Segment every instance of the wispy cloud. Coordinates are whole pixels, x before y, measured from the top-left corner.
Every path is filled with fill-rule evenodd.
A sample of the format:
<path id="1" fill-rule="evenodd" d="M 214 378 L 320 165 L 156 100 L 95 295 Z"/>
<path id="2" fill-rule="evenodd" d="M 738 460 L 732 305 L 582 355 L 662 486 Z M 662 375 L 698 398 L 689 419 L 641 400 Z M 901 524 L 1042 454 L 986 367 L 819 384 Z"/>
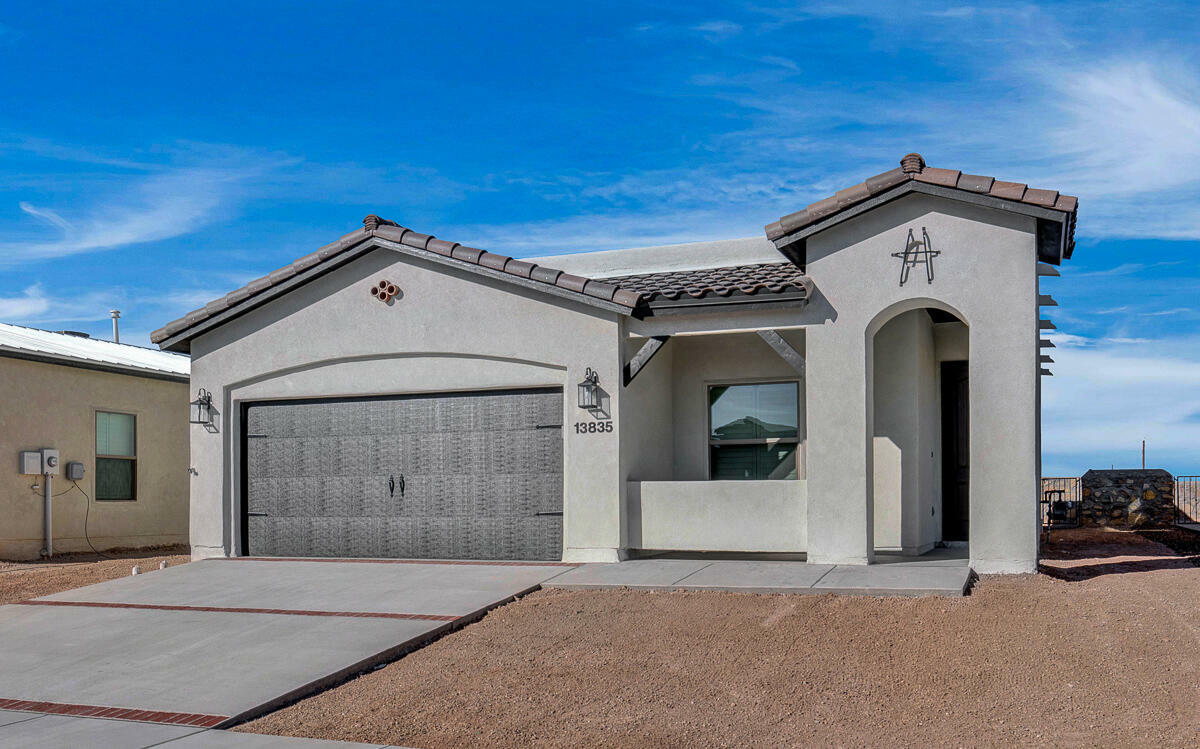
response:
<path id="1" fill-rule="evenodd" d="M 1047 474 L 1078 475 L 1098 460 L 1126 467 L 1137 464 L 1141 439 L 1147 439 L 1151 463 L 1177 471 L 1200 470 L 1200 458 L 1194 448 L 1200 441 L 1200 424 L 1189 416 L 1200 411 L 1200 342 L 1192 338 L 1157 340 L 1125 339 L 1091 340 L 1057 333 L 1051 337 L 1058 347 L 1050 351 L 1057 362 L 1050 365 L 1056 376 L 1043 380 L 1043 445 Z"/>
<path id="2" fill-rule="evenodd" d="M 20 320 L 36 318 L 45 313 L 51 305 L 40 284 L 35 284 L 25 288 L 18 296 L 0 297 L 0 320 Z"/>
<path id="3" fill-rule="evenodd" d="M 740 24 L 725 20 L 712 20 L 691 26 L 691 30 L 700 33 L 710 40 L 719 41 L 738 34 L 742 32 L 743 28 Z"/>
<path id="4" fill-rule="evenodd" d="M 5 230 L 0 246 L 0 266 L 114 249 L 182 236 L 236 212 L 239 203 L 249 198 L 251 182 L 300 162 L 285 155 L 197 143 L 182 143 L 164 151 L 159 164 L 101 156 L 92 151 L 24 137 L 0 145 L 0 149 L 19 149 L 39 157 L 80 164 L 99 165 L 116 169 L 96 179 L 91 175 L 77 176 L 61 207 L 47 205 L 31 199 L 18 201 L 19 210 L 43 226 L 17 224 Z M 53 194 L 46 194 L 45 200 L 54 200 Z"/>
<path id="5" fill-rule="evenodd" d="M 167 239 L 191 232 L 211 219 L 224 200 L 228 186 L 238 180 L 237 172 L 202 169 L 186 169 L 143 179 L 117 194 L 106 196 L 95 204 L 68 219 L 51 210 L 22 202 L 20 207 L 25 213 L 48 220 L 60 231 L 57 237 L 0 242 L 0 263 L 13 264 L 28 260 L 58 257 Z"/>

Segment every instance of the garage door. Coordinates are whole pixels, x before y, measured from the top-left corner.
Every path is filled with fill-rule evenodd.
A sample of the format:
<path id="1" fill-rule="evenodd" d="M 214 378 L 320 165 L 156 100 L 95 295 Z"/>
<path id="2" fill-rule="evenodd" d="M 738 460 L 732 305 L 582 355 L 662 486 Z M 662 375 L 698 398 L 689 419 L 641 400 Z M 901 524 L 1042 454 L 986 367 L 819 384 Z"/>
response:
<path id="1" fill-rule="evenodd" d="M 356 399 L 263 402 L 244 405 L 244 498 L 243 547 L 247 555 L 280 556 L 558 560 L 562 552 L 562 394 L 560 390 L 521 390 Z"/>

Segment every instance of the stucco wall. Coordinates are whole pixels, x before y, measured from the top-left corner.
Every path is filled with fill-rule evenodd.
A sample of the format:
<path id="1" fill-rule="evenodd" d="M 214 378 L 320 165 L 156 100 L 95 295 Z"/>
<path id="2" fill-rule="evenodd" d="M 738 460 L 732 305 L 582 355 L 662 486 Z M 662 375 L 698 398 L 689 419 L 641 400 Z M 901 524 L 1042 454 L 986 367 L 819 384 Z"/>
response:
<path id="1" fill-rule="evenodd" d="M 394 253 L 379 249 L 193 340 L 192 385 L 212 390 L 224 417 L 220 434 L 193 432 L 192 541 L 194 557 L 239 553 L 240 403 L 260 399 L 392 394 L 551 386 L 564 387 L 564 557 L 573 561 L 614 561 L 618 556 L 624 524 L 618 442 L 620 430 L 618 323 L 616 315 Z M 576 407 L 575 386 L 588 366 L 597 371 L 615 429 L 610 433 L 577 434 L 571 425 L 594 417 Z M 367 293 L 377 279 L 386 279 L 400 287 L 401 295 L 386 306 Z"/>
<path id="2" fill-rule="evenodd" d="M 825 324 L 807 328 L 808 393 L 817 394 L 808 399 L 808 497 L 809 559 L 818 562 L 865 562 L 873 557 L 874 410 L 873 335 L 892 318 L 909 310 L 932 305 L 953 312 L 969 326 L 971 450 L 970 554 L 973 567 L 980 572 L 1032 572 L 1037 560 L 1037 324 L 1035 222 L 1033 218 L 923 195 L 909 195 L 821 232 L 808 240 L 808 271 L 818 290 L 809 309 L 825 317 Z M 934 282 L 928 284 L 920 268 L 903 287 L 899 285 L 900 260 L 892 255 L 903 249 L 909 228 L 919 234 L 926 227 L 937 251 Z"/>
<path id="3" fill-rule="evenodd" d="M 186 383 L 144 378 L 59 365 L 0 357 L 0 462 L 9 469 L 0 474 L 0 558 L 19 559 L 37 558 L 43 544 L 43 500 L 41 491 L 29 488 L 42 478 L 18 474 L 18 452 L 46 447 L 60 449 L 62 465 L 75 460 L 85 464 L 85 477 L 79 484 L 91 499 L 87 499 L 62 476 L 55 477 L 52 489 L 57 496 L 52 501 L 55 552 L 90 550 L 84 536 L 84 519 L 89 507 L 86 532 L 97 549 L 185 543 L 188 535 L 188 415 L 189 389 Z M 95 412 L 101 410 L 136 414 L 137 492 L 135 501 L 95 501 Z"/>
<path id="4" fill-rule="evenodd" d="M 909 553 L 924 553 L 939 539 L 925 518 L 935 516 L 940 509 L 939 478 L 934 470 L 936 459 L 935 444 L 940 414 L 932 321 L 924 309 L 902 313 L 884 325 L 874 338 L 874 547 L 878 550 L 897 550 Z"/>
<path id="5" fill-rule="evenodd" d="M 799 435 L 802 443 L 797 456 L 798 468 L 802 470 L 805 447 L 805 409 L 806 391 L 804 379 L 755 333 L 742 332 L 713 335 L 688 335 L 674 337 L 667 345 L 673 349 L 673 366 L 669 396 L 673 401 L 674 481 L 708 481 L 708 386 L 713 385 L 771 381 L 799 381 Z M 804 333 L 800 330 L 783 330 L 780 335 L 799 352 L 804 354 Z"/>
<path id="6" fill-rule="evenodd" d="M 630 525 L 629 540 L 632 548 L 651 550 L 682 550 L 760 552 L 804 552 L 807 535 L 806 520 L 806 482 L 802 480 L 780 481 L 630 482 L 628 491 Z"/>

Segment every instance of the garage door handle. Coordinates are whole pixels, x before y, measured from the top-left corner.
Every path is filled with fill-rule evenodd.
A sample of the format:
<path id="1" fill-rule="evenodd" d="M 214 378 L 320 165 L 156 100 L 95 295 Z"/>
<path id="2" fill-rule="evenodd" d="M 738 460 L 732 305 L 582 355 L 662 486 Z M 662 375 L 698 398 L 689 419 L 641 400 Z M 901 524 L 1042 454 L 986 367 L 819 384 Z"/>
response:
<path id="1" fill-rule="evenodd" d="M 535 516 L 562 516 L 564 512 L 560 511 L 544 511 L 535 513 Z"/>
<path id="2" fill-rule="evenodd" d="M 251 512 L 249 511 L 246 513 L 248 517 L 264 517 L 268 516 L 268 513 L 262 512 Z"/>

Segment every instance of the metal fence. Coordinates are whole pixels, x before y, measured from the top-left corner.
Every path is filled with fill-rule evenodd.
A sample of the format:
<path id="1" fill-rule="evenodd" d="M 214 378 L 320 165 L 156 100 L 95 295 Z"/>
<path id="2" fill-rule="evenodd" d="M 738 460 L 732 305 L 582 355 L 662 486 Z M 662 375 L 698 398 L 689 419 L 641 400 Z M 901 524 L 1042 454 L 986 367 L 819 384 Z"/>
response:
<path id="1" fill-rule="evenodd" d="M 1040 521 L 1044 527 L 1049 524 L 1051 510 L 1055 508 L 1054 526 L 1060 527 L 1078 524 L 1081 495 L 1079 477 L 1041 477 Z"/>
<path id="2" fill-rule="evenodd" d="M 1191 523 L 1200 522 L 1200 476 L 1176 476 L 1175 481 L 1175 492 L 1176 522 L 1185 523 Z"/>

